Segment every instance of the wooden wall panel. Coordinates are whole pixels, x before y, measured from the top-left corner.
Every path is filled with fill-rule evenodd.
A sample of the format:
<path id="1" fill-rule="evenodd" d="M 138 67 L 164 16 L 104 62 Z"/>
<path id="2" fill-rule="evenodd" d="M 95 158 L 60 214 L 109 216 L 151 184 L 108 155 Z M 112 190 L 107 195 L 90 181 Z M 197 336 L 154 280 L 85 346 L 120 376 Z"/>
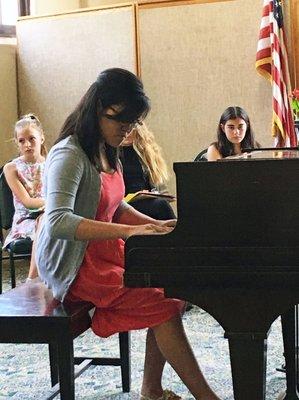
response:
<path id="1" fill-rule="evenodd" d="M 291 59 L 293 74 L 293 86 L 297 88 L 299 87 L 299 0 L 288 0 L 291 1 L 290 7 L 291 13 L 291 45 L 292 55 Z"/>
<path id="2" fill-rule="evenodd" d="M 209 145 L 215 138 L 217 124 L 221 113 L 230 105 L 238 105 L 244 107 L 250 115 L 257 139 L 265 146 L 272 145 L 271 130 L 271 89 L 269 83 L 255 72 L 255 56 L 261 18 L 262 5 L 260 0 L 252 0 L 248 2 L 237 0 L 221 3 L 199 4 L 157 8 L 140 7 L 140 58 L 141 76 L 152 102 L 152 111 L 149 117 L 149 124 L 166 153 L 167 162 L 171 168 L 174 161 L 192 161 L 198 152 Z M 174 190 L 174 178 L 169 186 Z"/>
<path id="3" fill-rule="evenodd" d="M 52 17 L 33 18 L 21 20 L 17 25 L 18 47 L 18 73 L 20 113 L 35 112 L 40 118 L 46 131 L 47 143 L 51 144 L 66 117 L 73 109 L 86 90 L 95 79 L 100 71 L 110 67 L 121 67 L 136 72 L 133 6 L 126 6 L 117 8 L 96 10 Z"/>
<path id="4" fill-rule="evenodd" d="M 0 47 L 0 91 L 1 95 L 0 108 L 0 136 L 1 140 L 0 153 L 0 164 L 1 166 L 16 155 L 16 148 L 13 140 L 13 130 L 14 124 L 17 118 L 17 96 L 16 73 L 16 46 L 9 44 L 2 44 Z"/>

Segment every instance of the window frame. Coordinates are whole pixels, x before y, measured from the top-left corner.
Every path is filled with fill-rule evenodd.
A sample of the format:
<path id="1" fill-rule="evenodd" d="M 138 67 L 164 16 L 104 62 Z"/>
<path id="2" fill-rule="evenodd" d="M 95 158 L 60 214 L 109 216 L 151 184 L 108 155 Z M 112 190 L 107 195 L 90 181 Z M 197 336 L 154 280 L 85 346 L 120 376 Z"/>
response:
<path id="1" fill-rule="evenodd" d="M 16 35 L 16 26 L 14 25 L 9 25 L 1 24 L 0 22 L 0 37 L 15 37 Z M 30 0 L 18 0 L 18 16 L 23 16 L 30 15 Z M 0 9 L 0 16 L 1 14 L 1 7 Z"/>

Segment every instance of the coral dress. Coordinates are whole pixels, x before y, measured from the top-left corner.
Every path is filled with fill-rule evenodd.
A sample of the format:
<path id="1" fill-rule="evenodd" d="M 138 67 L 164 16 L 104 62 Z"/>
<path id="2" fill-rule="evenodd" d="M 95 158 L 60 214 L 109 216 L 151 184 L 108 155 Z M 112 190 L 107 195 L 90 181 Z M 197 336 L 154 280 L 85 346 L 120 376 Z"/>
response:
<path id="1" fill-rule="evenodd" d="M 124 264 L 124 242 L 121 238 L 112 240 L 91 240 L 86 251 L 84 259 L 78 274 L 67 295 L 67 300 L 76 301 L 81 300 L 88 301 L 94 304 L 96 308 L 92 321 L 92 328 L 95 334 L 102 337 L 107 337 L 115 333 L 119 332 L 156 326 L 181 312 L 184 306 L 184 302 L 176 299 L 165 298 L 163 289 L 149 288 L 125 288 L 123 284 Z M 102 184 L 100 204 L 97 211 L 96 220 L 111 222 L 114 214 L 124 196 L 124 184 L 121 172 L 117 171 L 113 174 L 101 173 Z"/>

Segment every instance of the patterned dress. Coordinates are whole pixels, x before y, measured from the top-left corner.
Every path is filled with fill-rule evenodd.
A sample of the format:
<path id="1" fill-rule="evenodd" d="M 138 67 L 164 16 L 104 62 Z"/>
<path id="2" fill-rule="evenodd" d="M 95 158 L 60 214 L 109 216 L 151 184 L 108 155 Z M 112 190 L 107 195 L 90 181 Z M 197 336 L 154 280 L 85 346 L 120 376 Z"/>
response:
<path id="1" fill-rule="evenodd" d="M 39 163 L 41 162 L 33 163 L 24 161 L 19 157 L 11 161 L 16 166 L 18 177 L 31 198 L 39 198 L 44 197 L 42 186 L 42 177 L 43 175 L 45 162 Z M 35 219 L 28 219 L 30 210 L 26 208 L 13 193 L 13 198 L 15 210 L 12 227 L 4 243 L 4 247 L 16 239 L 29 237 L 33 240 L 35 233 Z"/>
<path id="2" fill-rule="evenodd" d="M 113 240 L 94 240 L 90 241 L 78 274 L 67 295 L 67 300 L 74 301 L 82 300 L 91 302 L 97 307 L 92 320 L 92 330 L 99 336 L 106 337 L 118 332 L 133 330 L 156 326 L 172 318 L 183 310 L 185 303 L 181 300 L 165 298 L 163 289 L 155 288 L 126 288 L 123 283 L 124 265 L 124 242 L 121 238 Z M 114 214 L 124 195 L 124 184 L 121 172 L 117 171 L 113 174 L 101 173 L 102 182 L 101 197 L 96 216 L 96 220 L 111 222 Z"/>

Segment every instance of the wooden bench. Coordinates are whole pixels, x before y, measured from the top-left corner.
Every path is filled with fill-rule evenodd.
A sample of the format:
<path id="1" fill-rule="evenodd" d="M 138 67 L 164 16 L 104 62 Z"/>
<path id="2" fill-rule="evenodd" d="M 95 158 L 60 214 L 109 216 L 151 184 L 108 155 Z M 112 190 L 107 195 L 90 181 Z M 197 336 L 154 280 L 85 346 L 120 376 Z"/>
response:
<path id="1" fill-rule="evenodd" d="M 73 339 L 91 327 L 91 319 L 88 312 L 94 307 L 89 303 L 61 303 L 54 299 L 51 290 L 47 289 L 43 283 L 25 283 L 0 295 L 0 343 L 45 343 L 49 345 L 49 357 L 52 388 L 47 400 L 53 399 L 60 391 L 61 400 L 75 400 L 74 379 L 91 365 L 113 365 L 121 367 L 122 387 L 124 392 L 130 392 L 130 337 L 128 332 L 119 333 L 119 342 L 120 358 L 90 358 L 74 357 L 73 344 Z M 74 373 L 74 364 L 80 364 L 77 369 Z"/>

